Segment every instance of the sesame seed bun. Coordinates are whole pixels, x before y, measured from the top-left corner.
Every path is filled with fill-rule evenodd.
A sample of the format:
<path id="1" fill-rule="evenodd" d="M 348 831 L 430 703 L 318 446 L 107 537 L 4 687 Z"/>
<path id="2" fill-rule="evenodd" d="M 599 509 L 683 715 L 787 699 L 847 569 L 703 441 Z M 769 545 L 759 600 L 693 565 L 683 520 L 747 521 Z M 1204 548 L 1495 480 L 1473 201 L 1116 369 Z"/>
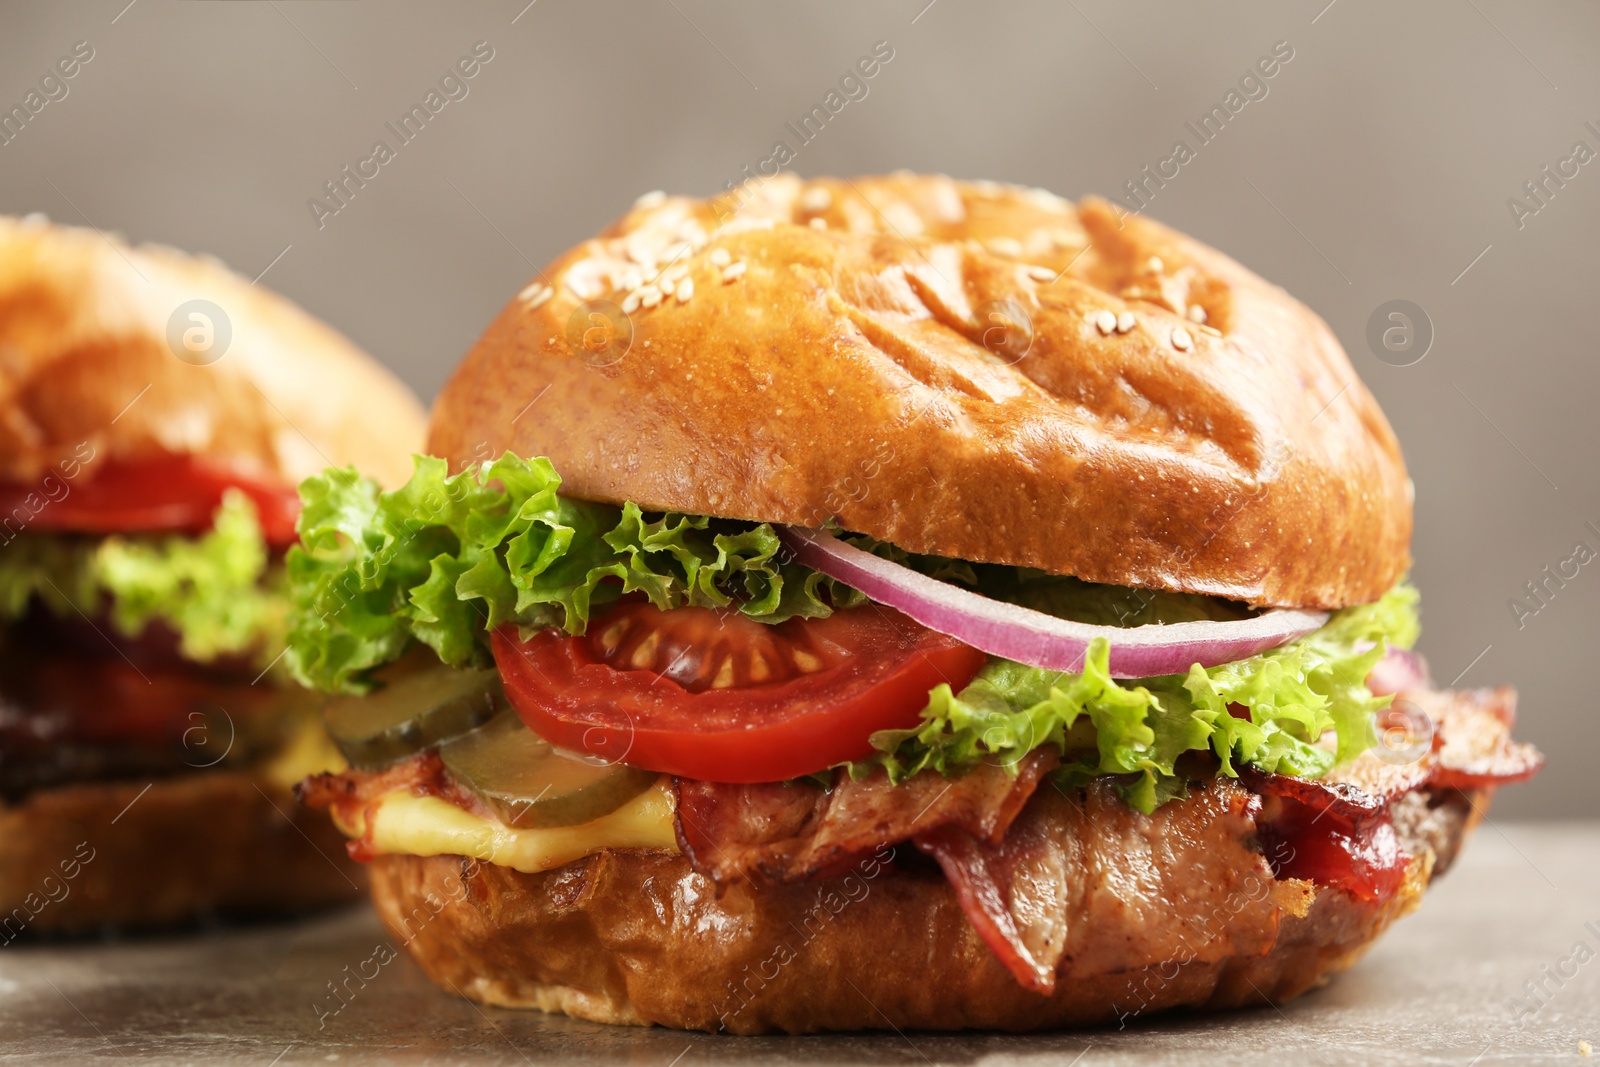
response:
<path id="1" fill-rule="evenodd" d="M 390 485 L 404 482 L 422 435 L 425 414 L 410 390 L 344 337 L 280 296 L 233 273 L 217 261 L 157 246 L 133 247 L 93 230 L 0 216 L 0 481 L 28 482 L 87 442 L 96 457 L 132 461 L 163 455 L 193 455 L 236 467 L 245 473 L 289 486 L 329 465 L 350 464 Z"/>
<path id="2" fill-rule="evenodd" d="M 1126 216 L 1099 199 L 1073 204 L 1043 191 L 917 175 L 804 182 L 786 175 L 734 196 L 705 201 L 649 195 L 606 232 L 564 254 L 506 306 L 444 388 L 431 421 L 430 451 L 458 463 L 505 451 L 550 456 L 573 496 L 733 518 L 814 525 L 829 519 L 916 552 L 1043 569 L 1103 583 L 1213 594 L 1265 605 L 1333 608 L 1375 600 L 1406 571 L 1412 519 L 1409 483 L 1395 436 L 1328 327 L 1302 304 L 1217 251 L 1144 217 Z"/>

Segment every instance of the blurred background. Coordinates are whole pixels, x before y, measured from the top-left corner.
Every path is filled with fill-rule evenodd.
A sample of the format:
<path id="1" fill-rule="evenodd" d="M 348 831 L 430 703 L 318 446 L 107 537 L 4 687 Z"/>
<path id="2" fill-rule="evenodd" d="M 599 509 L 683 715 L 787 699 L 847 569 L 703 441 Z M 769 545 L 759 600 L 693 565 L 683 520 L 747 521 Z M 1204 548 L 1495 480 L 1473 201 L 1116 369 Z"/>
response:
<path id="1" fill-rule="evenodd" d="M 1593 312 L 1600 218 L 1600 5 L 1571 2 L 1308 0 L 1183 4 L 1102 0 L 986 5 L 960 0 L 739 6 L 687 0 L 602 3 L 506 0 L 483 4 L 109 1 L 0 5 L 0 205 L 215 255 L 337 325 L 430 398 L 485 324 L 540 266 L 619 215 L 648 189 L 710 196 L 787 144 L 801 176 L 917 169 L 1121 198 L 1140 180 L 1146 212 L 1224 250 L 1303 300 L 1329 321 L 1399 432 L 1417 488 L 1416 580 L 1423 592 L 1425 652 L 1439 681 L 1471 687 L 1513 682 L 1522 692 L 1522 734 L 1551 758 L 1541 778 L 1501 794 L 1494 816 L 1593 816 L 1600 588 L 1600 394 Z M 381 139 L 394 151 L 375 176 L 333 198 L 325 186 L 368 159 Z M 846 102 L 808 142 L 791 130 L 833 90 Z M 840 79 L 874 51 L 883 60 L 876 74 L 840 91 Z M 429 118 L 407 141 L 390 130 L 418 104 Z"/>

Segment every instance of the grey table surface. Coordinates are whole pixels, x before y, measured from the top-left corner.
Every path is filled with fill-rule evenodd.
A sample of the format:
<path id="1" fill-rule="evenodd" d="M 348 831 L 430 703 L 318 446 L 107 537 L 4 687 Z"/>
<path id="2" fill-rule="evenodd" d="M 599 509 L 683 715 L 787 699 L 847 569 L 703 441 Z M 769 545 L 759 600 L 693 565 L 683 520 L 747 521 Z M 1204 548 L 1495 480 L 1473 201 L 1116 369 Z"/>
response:
<path id="1" fill-rule="evenodd" d="M 302 923 L 225 929 L 177 937 L 0 947 L 0 1064 L 77 1062 L 253 1065 L 411 1063 L 537 1065 L 580 1062 L 676 1067 L 705 1063 L 823 1064 L 1206 1064 L 1583 1063 L 1579 1041 L 1600 1039 L 1600 823 L 1489 825 L 1480 830 L 1457 869 L 1437 884 L 1419 912 L 1401 921 L 1365 960 L 1324 989 L 1283 1006 L 1207 1016 L 1179 1015 L 1149 1019 L 1128 1028 L 1041 1035 L 897 1033 L 786 1038 L 748 1038 L 600 1026 L 528 1012 L 485 1009 L 437 990 L 403 957 L 388 964 L 334 1016 L 327 984 L 370 957 L 386 935 L 363 906 Z"/>

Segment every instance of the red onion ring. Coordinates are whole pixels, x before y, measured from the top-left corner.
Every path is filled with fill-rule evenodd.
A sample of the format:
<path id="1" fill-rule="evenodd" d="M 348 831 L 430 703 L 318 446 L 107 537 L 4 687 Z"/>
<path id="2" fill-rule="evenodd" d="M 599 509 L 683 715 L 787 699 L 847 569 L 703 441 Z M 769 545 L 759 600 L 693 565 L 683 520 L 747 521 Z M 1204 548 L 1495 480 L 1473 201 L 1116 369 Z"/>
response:
<path id="1" fill-rule="evenodd" d="M 798 562 L 854 588 L 871 599 L 898 610 L 930 629 L 952 636 L 990 654 L 1032 666 L 1080 674 L 1091 641 L 1104 637 L 1110 644 L 1110 675 L 1121 679 L 1186 673 L 1193 664 L 1210 667 L 1245 659 L 1315 631 L 1328 621 L 1326 612 L 1274 609 L 1250 619 L 1234 621 L 1197 621 L 1126 628 L 1078 623 L 1001 601 L 938 580 L 843 542 L 826 530 L 784 527 L 779 534 Z"/>
<path id="2" fill-rule="evenodd" d="M 1374 696 L 1392 695 L 1411 690 L 1426 689 L 1431 686 L 1430 674 L 1425 660 L 1417 652 L 1392 647 L 1387 650 L 1386 655 L 1375 664 L 1365 683 Z"/>

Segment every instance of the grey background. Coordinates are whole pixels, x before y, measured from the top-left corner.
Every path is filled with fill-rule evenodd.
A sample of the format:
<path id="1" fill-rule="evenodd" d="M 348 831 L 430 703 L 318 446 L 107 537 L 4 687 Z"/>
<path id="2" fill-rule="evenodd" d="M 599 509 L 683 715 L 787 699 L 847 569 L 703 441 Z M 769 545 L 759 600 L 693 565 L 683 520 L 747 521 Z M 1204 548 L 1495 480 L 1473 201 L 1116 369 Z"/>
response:
<path id="1" fill-rule="evenodd" d="M 1523 696 L 1522 734 L 1545 748 L 1551 764 L 1536 782 L 1503 793 L 1496 815 L 1593 816 L 1600 808 L 1593 782 L 1600 561 L 1587 565 L 1519 629 L 1507 602 L 1582 539 L 1600 551 L 1600 490 L 1593 473 L 1600 437 L 1593 314 L 1600 161 L 1587 165 L 1519 229 L 1506 202 L 1581 139 L 1600 151 L 1600 72 L 1593 61 L 1600 11 L 1594 3 L 1299 1 L 1284 3 L 933 3 L 722 5 L 686 0 L 610 3 L 204 3 L 108 2 L 0 6 L 0 105 L 9 110 L 80 39 L 96 55 L 11 143 L 0 146 L 0 206 L 209 252 L 292 297 L 346 331 L 429 398 L 493 313 L 546 261 L 610 221 L 647 189 L 709 195 L 767 154 L 875 41 L 888 40 L 895 57 L 794 161 L 801 175 L 873 173 L 902 167 L 1112 195 L 1171 148 L 1279 40 L 1295 57 L 1155 198 L 1149 213 L 1225 250 L 1306 301 L 1330 322 L 1400 433 L 1417 486 L 1416 580 L 1424 591 L 1425 652 L 1442 682 L 1517 684 Z M 398 157 L 319 230 L 306 201 L 355 162 L 479 40 L 495 57 Z M 1419 304 L 1436 331 L 1427 357 L 1405 368 L 1379 361 L 1365 341 L 1369 316 L 1394 298 Z"/>

